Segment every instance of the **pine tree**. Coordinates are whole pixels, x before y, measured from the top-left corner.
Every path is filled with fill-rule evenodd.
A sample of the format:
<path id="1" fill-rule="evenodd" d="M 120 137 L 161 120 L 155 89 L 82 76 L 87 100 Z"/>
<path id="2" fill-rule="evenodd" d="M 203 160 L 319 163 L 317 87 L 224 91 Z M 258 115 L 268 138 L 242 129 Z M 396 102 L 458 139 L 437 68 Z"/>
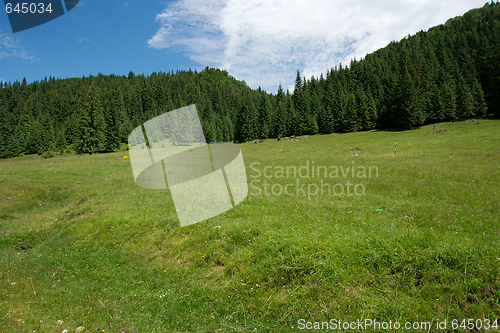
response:
<path id="1" fill-rule="evenodd" d="M 309 107 L 306 106 L 306 110 L 308 109 L 310 110 L 306 111 L 308 120 L 307 127 L 307 134 L 315 135 L 319 132 L 318 120 L 318 116 L 320 105 L 319 98 L 317 92 L 316 82 L 313 77 L 311 81 L 311 87 L 312 95 L 306 94 L 306 105 L 309 105 Z M 308 96 L 310 95 L 310 99 Z"/>
<path id="2" fill-rule="evenodd" d="M 286 113 L 287 104 L 286 97 L 282 88 L 281 84 L 280 82 L 278 90 L 276 97 L 276 112 L 275 110 L 276 115 L 274 121 L 274 133 L 275 137 L 280 138 L 286 135 L 287 129 L 287 111 Z"/>
<path id="3" fill-rule="evenodd" d="M 368 114 L 369 120 L 366 129 L 369 130 L 373 129 L 377 126 L 378 114 L 377 110 L 378 108 L 375 99 L 372 94 L 368 91 L 367 93 L 368 101 L 367 108 L 368 106 Z"/>
<path id="4" fill-rule="evenodd" d="M 303 82 L 298 69 L 297 74 L 295 82 L 295 85 L 292 97 L 293 104 L 293 108 L 295 112 L 294 117 L 294 127 L 293 131 L 295 135 L 302 135 L 307 132 L 307 128 L 308 120 L 306 106 L 305 98 L 303 88 Z"/>
<path id="5" fill-rule="evenodd" d="M 105 119 L 106 123 L 105 128 L 105 151 L 111 152 L 119 148 L 120 140 L 120 104 L 119 100 L 113 100 L 106 113 Z"/>
<path id="6" fill-rule="evenodd" d="M 474 98 L 470 88 L 461 75 L 459 76 L 458 87 L 457 110 L 457 118 L 465 118 L 474 116 L 475 112 L 474 107 Z"/>
<path id="7" fill-rule="evenodd" d="M 27 147 L 31 154 L 41 154 L 46 151 L 48 151 L 49 146 L 46 140 L 45 130 L 38 119 L 33 122 L 31 134 L 32 133 L 30 141 L 27 142 Z"/>
<path id="8" fill-rule="evenodd" d="M 326 134 L 329 134 L 334 132 L 335 128 L 335 123 L 333 118 L 333 114 L 331 109 L 330 106 L 327 106 L 326 109 L 321 105 L 320 107 L 318 124 L 319 128 L 319 132 Z"/>
<path id="9" fill-rule="evenodd" d="M 219 116 L 214 116 L 211 123 L 212 123 L 212 127 L 214 135 L 214 141 L 217 142 L 223 142 L 223 131 L 221 119 Z"/>
<path id="10" fill-rule="evenodd" d="M 64 124 L 64 125 L 66 129 L 66 143 L 70 145 L 76 143 L 78 140 L 78 135 L 79 121 L 78 117 L 75 112 L 74 114 L 67 118 L 67 119 Z M 128 138 L 128 134 L 127 133 L 127 138 L 124 139 L 124 141 Z"/>
<path id="11" fill-rule="evenodd" d="M 209 120 L 203 119 L 202 118 L 201 123 L 202 127 L 206 142 L 208 143 L 216 141 L 215 140 L 214 138 L 212 126 Z"/>
<path id="12" fill-rule="evenodd" d="M 311 114 L 307 118 L 307 134 L 314 135 L 318 133 L 319 132 L 319 128 L 317 122 L 316 116 Z"/>
<path id="13" fill-rule="evenodd" d="M 346 121 L 346 131 L 349 132 L 356 132 L 359 128 L 358 107 L 355 96 L 353 93 L 352 93 L 347 96 L 346 103 L 346 113 L 345 117 Z"/>
<path id="14" fill-rule="evenodd" d="M 412 75 L 413 69 L 409 61 L 408 52 L 403 49 L 399 62 L 400 73 L 399 76 L 399 83 L 396 89 L 397 92 L 395 98 L 393 106 L 393 114 L 395 125 L 409 130 L 412 126 L 423 124 L 423 114 L 420 108 L 417 100 L 415 84 Z"/>
<path id="15" fill-rule="evenodd" d="M 91 155 L 92 153 L 104 151 L 105 147 L 105 122 L 103 116 L 103 110 L 99 93 L 94 85 L 90 85 L 85 98 L 80 108 L 79 135 L 79 139 L 75 148 L 78 153 L 88 153 Z"/>
<path id="16" fill-rule="evenodd" d="M 368 98 L 366 94 L 361 88 L 362 87 L 358 87 L 356 90 L 355 94 L 356 100 L 358 106 L 359 128 L 361 130 L 367 130 L 371 129 L 371 122 L 368 103 Z"/>
<path id="17" fill-rule="evenodd" d="M 222 117 L 223 125 L 223 141 L 226 142 L 230 142 L 232 139 L 233 141 L 233 126 L 231 120 L 228 116 L 224 116 Z"/>
<path id="18" fill-rule="evenodd" d="M 347 123 L 347 103 L 346 94 L 341 87 L 339 82 L 337 83 L 333 93 L 332 106 L 332 115 L 334 122 L 334 131 L 342 133 L 349 131 Z"/>
<path id="19" fill-rule="evenodd" d="M 436 122 L 444 120 L 444 116 L 443 111 L 444 107 L 443 103 L 443 99 L 441 91 L 436 84 L 432 83 L 430 87 L 429 97 L 430 101 L 430 108 L 428 112 L 428 117 L 431 122 Z"/>
<path id="20" fill-rule="evenodd" d="M 262 139 L 264 139 L 268 138 L 270 130 L 269 131 L 270 122 L 269 124 L 270 112 L 270 104 L 266 93 L 264 91 L 261 95 L 260 101 L 259 112 L 259 130 L 258 137 Z"/>
<path id="21" fill-rule="evenodd" d="M 479 82 L 475 79 L 474 78 L 472 85 L 472 94 L 474 98 L 475 104 L 474 102 L 476 116 L 482 116 L 487 114 L 487 106 L 482 88 Z"/>
<path id="22" fill-rule="evenodd" d="M 288 101 L 287 106 L 286 113 L 288 117 L 287 118 L 287 123 L 288 121 L 287 127 L 287 131 L 285 136 L 297 135 L 298 133 L 298 129 L 297 131 L 298 125 L 298 117 L 296 111 L 294 107 L 294 104 L 291 98 L 288 98 L 287 101 Z"/>
<path id="23" fill-rule="evenodd" d="M 60 151 L 64 150 L 67 146 L 68 145 L 66 139 L 66 130 L 64 126 L 61 126 L 56 132 L 56 140 L 55 144 L 56 148 Z"/>
<path id="24" fill-rule="evenodd" d="M 245 104 L 240 110 L 238 115 L 236 137 L 237 142 L 244 142 L 252 140 L 257 138 L 257 132 L 255 126 L 257 121 L 257 117 L 254 106 Z"/>
<path id="25" fill-rule="evenodd" d="M 172 141 L 174 145 L 181 146 L 191 145 L 195 140 L 195 132 L 194 127 L 196 123 L 189 113 L 185 112 L 180 112 L 173 120 L 173 132 Z M 155 128 L 153 132 L 161 133 L 160 128 Z"/>
<path id="26" fill-rule="evenodd" d="M 17 135 L 20 134 L 15 132 L 13 134 L 9 135 L 6 141 L 4 154 L 3 157 L 13 157 L 19 155 L 21 148 L 20 150 L 20 145 L 19 140 Z"/>
<path id="27" fill-rule="evenodd" d="M 276 113 L 275 129 L 274 131 L 276 135 L 276 137 L 280 138 L 284 136 L 285 136 L 286 130 L 286 121 L 285 117 L 286 109 L 285 111 L 286 106 L 283 100 L 279 100 L 278 103 Z"/>
<path id="28" fill-rule="evenodd" d="M 454 90 L 446 83 L 444 83 L 441 88 L 441 92 L 443 109 L 444 120 L 452 120 L 456 118 L 456 96 Z"/>

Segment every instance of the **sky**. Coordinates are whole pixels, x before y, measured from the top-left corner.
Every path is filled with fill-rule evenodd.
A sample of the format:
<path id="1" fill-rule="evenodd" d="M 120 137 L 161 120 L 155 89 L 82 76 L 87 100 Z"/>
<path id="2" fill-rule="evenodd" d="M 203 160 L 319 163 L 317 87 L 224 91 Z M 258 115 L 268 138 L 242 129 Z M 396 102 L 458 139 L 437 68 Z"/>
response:
<path id="1" fill-rule="evenodd" d="M 440 24 L 473 8 L 483 7 L 485 0 L 378 0 L 267 0 L 263 1 L 241 0 L 181 0 L 177 1 L 151 0 L 81 0 L 75 8 L 66 14 L 42 25 L 13 34 L 6 12 L 0 9 L 0 81 L 39 81 L 47 77 L 66 78 L 103 74 L 127 75 L 131 70 L 136 74 L 182 70 L 201 70 L 207 66 L 221 68 L 238 80 L 243 80 L 253 89 L 260 87 L 271 93 L 276 93 L 279 84 L 292 91 L 297 69 L 303 77 L 319 76 L 340 63 L 348 65 L 353 58 L 360 59 L 393 41 Z"/>

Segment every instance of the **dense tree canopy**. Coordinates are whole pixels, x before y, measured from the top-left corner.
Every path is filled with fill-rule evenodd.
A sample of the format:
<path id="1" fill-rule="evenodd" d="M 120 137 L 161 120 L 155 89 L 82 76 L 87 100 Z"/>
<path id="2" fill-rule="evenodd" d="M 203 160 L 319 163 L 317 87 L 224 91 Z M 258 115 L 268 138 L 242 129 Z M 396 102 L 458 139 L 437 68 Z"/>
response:
<path id="1" fill-rule="evenodd" d="M 165 112 L 191 104 L 196 104 L 207 142 L 230 141 L 243 142 L 249 140 L 308 134 L 361 131 L 377 128 L 395 128 L 408 129 L 428 123 L 473 117 L 500 116 L 500 3 L 491 2 L 482 8 L 472 10 L 441 25 L 394 42 L 359 61 L 355 59 L 347 66 L 339 65 L 317 78 L 303 79 L 298 70 L 293 93 L 283 91 L 280 85 L 277 95 L 268 94 L 260 89 L 252 90 L 242 81 L 237 81 L 225 71 L 206 67 L 202 72 L 185 71 L 152 73 L 149 77 L 131 72 L 127 76 L 101 75 L 78 78 L 60 79 L 50 78 L 28 84 L 25 79 L 12 83 L 0 82 L 0 157 L 16 156 L 23 153 L 32 154 L 64 149 L 68 146 L 80 153 L 113 151 L 126 142 L 133 129 L 148 120 Z"/>

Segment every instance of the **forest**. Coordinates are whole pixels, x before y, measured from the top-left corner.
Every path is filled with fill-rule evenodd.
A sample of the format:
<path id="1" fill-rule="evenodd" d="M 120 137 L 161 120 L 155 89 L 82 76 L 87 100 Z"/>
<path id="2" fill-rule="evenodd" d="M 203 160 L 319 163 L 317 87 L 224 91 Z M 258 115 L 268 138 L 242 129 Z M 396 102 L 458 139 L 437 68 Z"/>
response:
<path id="1" fill-rule="evenodd" d="M 359 60 L 354 59 L 347 65 L 340 64 L 317 77 L 303 78 L 298 70 L 293 91 L 283 90 L 280 84 L 277 94 L 270 94 L 261 89 L 252 89 L 223 70 L 208 67 L 201 71 L 155 72 L 148 76 L 131 72 L 127 76 L 105 75 L 60 79 L 51 77 L 30 83 L 26 81 L 0 82 L 0 157 L 7 158 L 25 154 L 41 154 L 49 156 L 58 151 L 82 153 L 109 152 L 118 150 L 135 127 L 163 113 L 192 104 L 196 105 L 207 142 L 245 142 L 251 140 L 305 135 L 354 132 L 376 129 L 410 129 L 431 123 L 481 117 L 500 117 L 500 2 L 492 2 L 480 8 L 471 10 L 440 25 L 393 42 Z"/>

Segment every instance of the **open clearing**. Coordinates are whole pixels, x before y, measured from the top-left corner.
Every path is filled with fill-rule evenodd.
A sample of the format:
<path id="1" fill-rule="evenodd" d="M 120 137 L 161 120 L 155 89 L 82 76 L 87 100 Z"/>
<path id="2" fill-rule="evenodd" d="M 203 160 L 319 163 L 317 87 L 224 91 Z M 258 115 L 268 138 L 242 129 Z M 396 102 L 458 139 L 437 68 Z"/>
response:
<path id="1" fill-rule="evenodd" d="M 499 319 L 500 279 L 500 220 L 500 121 L 480 119 L 432 125 L 405 132 L 381 131 L 311 136 L 291 141 L 268 140 L 241 144 L 249 185 L 249 196 L 237 207 L 215 218 L 183 228 L 179 226 L 172 199 L 168 191 L 142 189 L 135 185 L 129 160 L 122 158 L 127 152 L 42 159 L 29 156 L 0 160 L 0 332 L 74 332 L 79 327 L 85 327 L 84 332 L 297 332 L 299 318 L 313 322 L 365 320 L 411 322 L 474 319 Z M 397 155 L 393 151 L 397 138 Z"/>

